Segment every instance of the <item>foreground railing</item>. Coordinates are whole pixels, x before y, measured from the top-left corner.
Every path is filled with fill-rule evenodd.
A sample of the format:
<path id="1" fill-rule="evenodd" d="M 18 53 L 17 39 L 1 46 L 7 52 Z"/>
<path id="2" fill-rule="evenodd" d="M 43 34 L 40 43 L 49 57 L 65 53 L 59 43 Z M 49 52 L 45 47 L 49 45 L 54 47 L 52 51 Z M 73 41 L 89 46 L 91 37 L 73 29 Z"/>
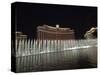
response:
<path id="1" fill-rule="evenodd" d="M 73 68 L 88 67 L 93 66 L 91 67 L 95 67 L 97 62 L 97 39 L 91 39 L 85 40 L 81 39 L 83 40 L 16 40 L 16 67 L 18 72 L 31 71 L 45 70 L 56 69 L 60 69 L 64 68 L 68 69 Z"/>

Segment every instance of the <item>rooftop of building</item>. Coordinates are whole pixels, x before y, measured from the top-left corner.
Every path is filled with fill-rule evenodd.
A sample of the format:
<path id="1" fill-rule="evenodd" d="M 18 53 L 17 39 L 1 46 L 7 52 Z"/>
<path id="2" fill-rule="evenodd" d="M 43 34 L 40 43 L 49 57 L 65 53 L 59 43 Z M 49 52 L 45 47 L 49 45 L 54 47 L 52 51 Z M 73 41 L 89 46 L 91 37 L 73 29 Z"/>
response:
<path id="1" fill-rule="evenodd" d="M 59 26 L 61 25 L 56 25 L 56 27 L 51 26 L 47 25 L 42 25 L 44 26 L 38 26 L 37 29 L 40 30 L 50 31 L 57 32 L 55 31 L 62 32 L 67 32 L 65 31 L 69 32 L 67 31 L 71 32 L 75 32 L 71 29 L 69 28 L 63 28 Z"/>

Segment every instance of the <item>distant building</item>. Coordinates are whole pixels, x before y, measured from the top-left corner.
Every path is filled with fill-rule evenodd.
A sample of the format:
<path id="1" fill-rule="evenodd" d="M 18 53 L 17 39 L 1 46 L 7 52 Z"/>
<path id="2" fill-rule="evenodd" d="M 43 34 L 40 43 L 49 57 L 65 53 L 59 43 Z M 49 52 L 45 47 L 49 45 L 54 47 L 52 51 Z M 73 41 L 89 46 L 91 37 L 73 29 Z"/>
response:
<path id="1" fill-rule="evenodd" d="M 37 38 L 40 39 L 46 40 L 44 39 L 49 40 L 63 40 L 74 39 L 75 38 L 74 33 L 74 31 L 69 28 L 60 28 L 59 25 L 56 25 L 56 27 L 48 26 L 49 25 L 44 25 L 42 26 L 38 26 L 37 29 Z"/>
<path id="2" fill-rule="evenodd" d="M 21 32 L 16 32 L 16 39 L 19 40 L 23 40 L 27 39 L 27 35 L 25 35 Z"/>
<path id="3" fill-rule="evenodd" d="M 92 27 L 89 31 L 86 31 L 86 33 L 84 35 L 85 38 L 88 39 L 93 39 L 97 38 L 97 28 L 96 27 Z"/>

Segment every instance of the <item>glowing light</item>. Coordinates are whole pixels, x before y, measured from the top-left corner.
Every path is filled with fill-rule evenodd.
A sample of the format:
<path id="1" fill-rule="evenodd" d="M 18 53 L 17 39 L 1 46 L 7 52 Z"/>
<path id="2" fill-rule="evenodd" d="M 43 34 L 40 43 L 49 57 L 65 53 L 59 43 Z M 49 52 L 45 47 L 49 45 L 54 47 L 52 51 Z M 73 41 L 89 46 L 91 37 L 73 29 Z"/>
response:
<path id="1" fill-rule="evenodd" d="M 59 28 L 59 25 L 56 25 L 56 28 Z"/>

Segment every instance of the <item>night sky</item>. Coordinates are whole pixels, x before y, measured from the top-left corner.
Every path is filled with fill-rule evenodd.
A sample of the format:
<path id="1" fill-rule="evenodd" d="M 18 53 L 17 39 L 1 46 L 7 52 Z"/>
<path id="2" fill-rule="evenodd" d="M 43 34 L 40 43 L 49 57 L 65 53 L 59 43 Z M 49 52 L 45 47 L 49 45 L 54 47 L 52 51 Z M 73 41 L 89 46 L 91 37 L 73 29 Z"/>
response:
<path id="1" fill-rule="evenodd" d="M 92 27 L 97 27 L 97 7 L 89 7 L 77 6 L 61 5 L 56 5 L 46 4 L 30 3 L 22 3 L 16 2 L 15 5 L 15 21 L 17 22 L 15 22 L 17 29 L 16 31 L 20 31 L 29 36 L 27 37 L 30 38 L 36 38 L 37 33 L 36 35 L 37 26 L 43 25 L 46 24 L 52 26 L 56 26 L 56 24 L 59 24 L 61 28 L 62 27 L 69 27 L 75 31 L 75 38 L 78 39 L 82 39 L 84 35 L 84 33 Z"/>

